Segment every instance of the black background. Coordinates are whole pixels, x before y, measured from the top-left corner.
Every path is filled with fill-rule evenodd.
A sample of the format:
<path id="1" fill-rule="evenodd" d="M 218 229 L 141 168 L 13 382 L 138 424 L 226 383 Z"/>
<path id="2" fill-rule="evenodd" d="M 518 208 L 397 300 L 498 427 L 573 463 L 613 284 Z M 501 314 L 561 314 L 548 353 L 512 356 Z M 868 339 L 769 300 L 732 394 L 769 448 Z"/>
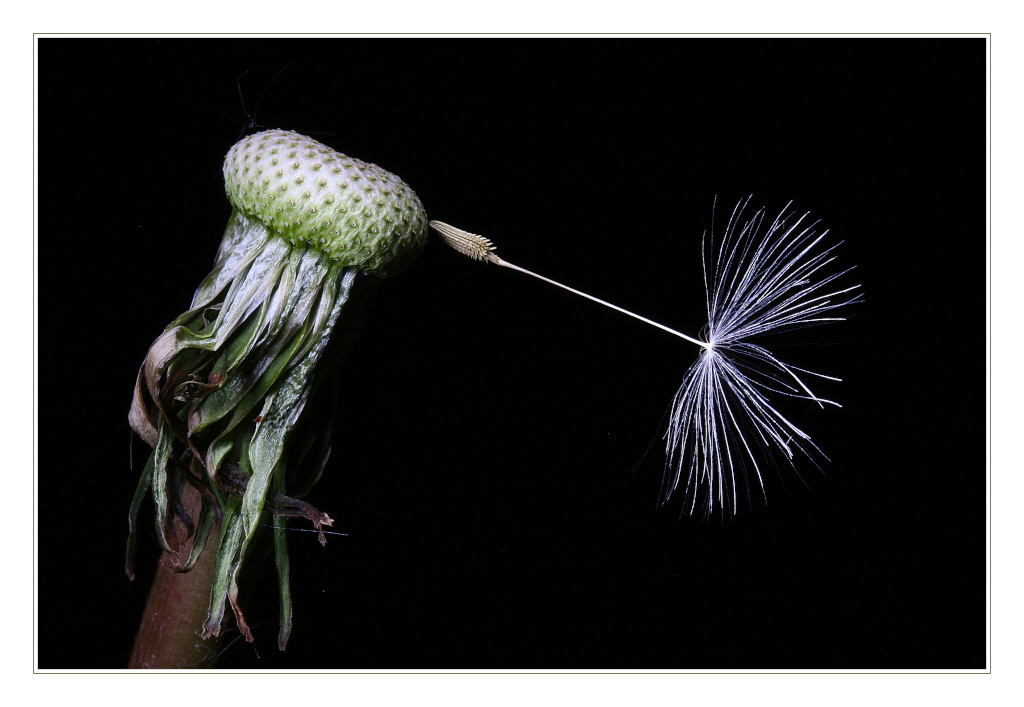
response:
<path id="1" fill-rule="evenodd" d="M 699 244 L 717 194 L 720 210 L 749 194 L 775 212 L 790 202 L 824 220 L 867 295 L 848 322 L 794 334 L 779 352 L 788 361 L 845 379 L 816 389 L 843 409 L 786 408 L 833 460 L 820 472 L 804 461 L 806 487 L 786 469 L 768 484 L 768 501 L 725 521 L 677 520 L 677 508 L 657 510 L 663 414 L 697 350 L 680 340 L 513 272 L 471 262 L 433 241 L 410 271 L 383 284 L 369 322 L 348 364 L 332 462 L 309 500 L 330 514 L 341 532 L 323 549 L 309 533 L 292 534 L 295 629 L 286 654 L 275 650 L 277 589 L 270 569 L 246 605 L 258 643 L 233 642 L 220 667 L 422 669 L 981 668 L 986 666 L 984 325 L 985 207 L 985 42 L 978 39 L 123 39 L 40 39 L 38 55 L 39 304 L 38 653 L 41 668 L 121 668 L 127 660 L 157 556 L 152 535 L 145 537 L 134 584 L 122 575 L 126 517 L 145 447 L 136 439 L 132 472 L 127 413 L 135 375 L 149 344 L 185 306 L 209 267 L 230 211 L 220 179 L 220 160 L 248 123 L 238 93 L 258 126 L 292 128 L 401 175 L 419 194 L 431 216 L 491 237 L 507 259 L 692 334 L 705 324 Z"/>

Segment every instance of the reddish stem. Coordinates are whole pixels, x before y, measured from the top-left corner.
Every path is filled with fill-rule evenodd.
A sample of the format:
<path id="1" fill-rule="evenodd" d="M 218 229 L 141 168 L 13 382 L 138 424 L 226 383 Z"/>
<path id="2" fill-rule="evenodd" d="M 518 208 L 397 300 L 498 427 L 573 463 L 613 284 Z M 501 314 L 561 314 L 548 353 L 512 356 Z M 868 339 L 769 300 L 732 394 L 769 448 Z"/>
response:
<path id="1" fill-rule="evenodd" d="M 190 571 L 184 573 L 172 571 L 176 558 L 165 551 L 161 555 L 131 656 L 127 667 L 145 669 L 192 669 L 213 667 L 221 642 L 215 637 L 204 641 L 200 636 L 207 614 L 214 575 L 219 526 L 215 526 L 211 532 L 204 551 Z M 192 518 L 198 518 L 202 500 L 197 492 L 188 485 L 182 492 L 182 502 Z M 190 546 L 182 542 L 186 558 Z"/>

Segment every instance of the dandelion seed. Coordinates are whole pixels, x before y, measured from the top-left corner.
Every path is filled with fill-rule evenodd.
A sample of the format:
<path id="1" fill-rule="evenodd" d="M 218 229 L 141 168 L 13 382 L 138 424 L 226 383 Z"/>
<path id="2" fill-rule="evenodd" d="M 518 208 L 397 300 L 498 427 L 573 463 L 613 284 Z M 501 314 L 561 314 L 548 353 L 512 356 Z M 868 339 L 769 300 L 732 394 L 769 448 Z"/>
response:
<path id="1" fill-rule="evenodd" d="M 710 516 L 716 512 L 736 514 L 742 495 L 749 504 L 754 491 L 765 496 L 763 464 L 779 452 L 796 471 L 795 455 L 824 456 L 808 435 L 787 419 L 771 400 L 786 397 L 810 400 L 822 407 L 839 404 L 813 394 L 804 379 L 811 376 L 835 381 L 839 379 L 787 365 L 751 338 L 844 319 L 827 314 L 860 300 L 859 284 L 835 290 L 834 282 L 849 271 L 834 271 L 836 245 L 822 246 L 827 231 L 816 232 L 817 222 L 804 226 L 807 214 L 797 218 L 785 210 L 764 230 L 764 208 L 744 222 L 749 198 L 735 207 L 720 243 L 715 246 L 713 229 L 705 234 L 702 256 L 708 321 L 702 341 L 500 259 L 488 239 L 433 220 L 431 225 L 449 245 L 468 256 L 522 272 L 638 319 L 702 347 L 698 358 L 688 371 L 673 400 L 666 440 L 666 459 L 661 505 L 681 494 L 684 514 Z"/>

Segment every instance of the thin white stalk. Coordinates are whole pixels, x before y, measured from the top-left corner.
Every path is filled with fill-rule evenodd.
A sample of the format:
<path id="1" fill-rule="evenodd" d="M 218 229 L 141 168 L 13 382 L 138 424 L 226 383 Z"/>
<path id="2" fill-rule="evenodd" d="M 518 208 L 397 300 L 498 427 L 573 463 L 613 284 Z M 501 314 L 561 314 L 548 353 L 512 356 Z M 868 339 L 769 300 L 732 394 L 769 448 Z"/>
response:
<path id="1" fill-rule="evenodd" d="M 709 350 L 712 348 L 711 344 L 689 336 L 635 313 L 506 261 L 494 254 L 494 247 L 490 240 L 482 236 L 465 231 L 439 221 L 431 221 L 430 224 L 448 245 L 471 258 L 485 261 L 520 272 L 622 313 Z"/>
<path id="2" fill-rule="evenodd" d="M 710 344 L 691 337 L 652 320 L 608 302 L 553 280 L 494 256 L 493 262 L 497 265 L 515 270 L 556 286 L 580 296 L 629 316 L 707 349 L 711 348 Z"/>

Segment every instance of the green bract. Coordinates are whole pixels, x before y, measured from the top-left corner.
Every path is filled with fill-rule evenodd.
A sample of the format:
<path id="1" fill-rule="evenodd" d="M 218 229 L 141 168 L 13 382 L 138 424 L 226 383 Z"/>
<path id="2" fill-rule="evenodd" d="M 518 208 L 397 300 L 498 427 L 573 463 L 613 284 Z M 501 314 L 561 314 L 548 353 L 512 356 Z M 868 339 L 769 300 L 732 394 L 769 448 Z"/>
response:
<path id="1" fill-rule="evenodd" d="M 417 255 L 426 240 L 427 218 L 417 197 L 402 180 L 374 165 L 349 158 L 297 133 L 272 129 L 246 138 L 231 148 L 224 163 L 226 190 L 234 208 L 212 270 L 196 292 L 189 309 L 173 321 L 151 346 L 138 376 L 129 418 L 132 428 L 153 448 L 131 506 L 127 566 L 130 575 L 140 505 L 150 490 L 154 496 L 158 538 L 181 572 L 191 569 L 202 552 L 216 551 L 216 574 L 203 636 L 218 635 L 229 601 L 242 634 L 253 640 L 238 603 L 238 578 L 244 562 L 263 526 L 272 525 L 282 607 L 279 646 L 283 649 L 292 626 L 284 518 L 272 524 L 270 516 L 306 518 L 320 531 L 334 521 L 301 499 L 320 475 L 329 453 L 335 391 L 329 383 L 330 359 L 355 333 L 364 292 L 377 278 L 401 272 Z M 180 500 L 187 484 L 199 492 L 203 503 L 196 519 Z M 217 548 L 205 548 L 213 527 L 219 527 Z"/>

